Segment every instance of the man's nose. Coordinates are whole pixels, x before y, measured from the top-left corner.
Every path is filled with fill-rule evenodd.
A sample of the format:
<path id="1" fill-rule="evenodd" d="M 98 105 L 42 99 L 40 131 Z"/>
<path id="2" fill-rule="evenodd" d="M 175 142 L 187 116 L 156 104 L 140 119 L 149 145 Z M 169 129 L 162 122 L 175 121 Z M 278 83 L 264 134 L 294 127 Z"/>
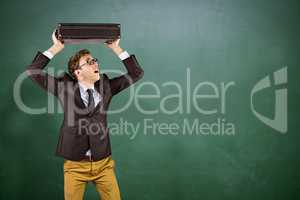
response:
<path id="1" fill-rule="evenodd" d="M 93 70 L 99 70 L 99 68 L 100 68 L 98 64 L 95 64 L 93 68 Z"/>

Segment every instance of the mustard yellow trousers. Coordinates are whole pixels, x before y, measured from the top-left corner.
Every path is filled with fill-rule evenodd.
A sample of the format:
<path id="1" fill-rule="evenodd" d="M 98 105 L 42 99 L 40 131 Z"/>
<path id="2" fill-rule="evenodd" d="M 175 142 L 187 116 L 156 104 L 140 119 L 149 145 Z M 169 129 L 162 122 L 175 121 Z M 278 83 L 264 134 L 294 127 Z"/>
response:
<path id="1" fill-rule="evenodd" d="M 84 196 L 85 188 L 87 182 L 92 182 L 95 186 L 101 200 L 120 200 L 120 193 L 114 170 L 115 164 L 114 160 L 110 156 L 99 161 L 78 161 L 64 160 L 64 194 L 65 200 L 82 200 Z"/>

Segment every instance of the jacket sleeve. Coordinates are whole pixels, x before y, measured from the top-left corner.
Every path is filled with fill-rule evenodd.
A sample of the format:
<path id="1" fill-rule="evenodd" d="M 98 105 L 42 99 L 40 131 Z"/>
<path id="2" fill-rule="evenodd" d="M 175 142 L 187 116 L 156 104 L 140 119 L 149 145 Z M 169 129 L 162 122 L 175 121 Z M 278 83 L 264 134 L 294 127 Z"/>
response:
<path id="1" fill-rule="evenodd" d="M 49 62 L 50 60 L 49 58 L 40 52 L 38 52 L 30 65 L 27 67 L 26 72 L 31 79 L 41 87 L 45 90 L 55 95 L 56 97 L 58 94 L 58 82 L 59 82 L 57 78 L 50 75 L 43 70 Z"/>
<path id="2" fill-rule="evenodd" d="M 131 85 L 136 82 L 143 77 L 144 73 L 144 71 L 140 66 L 135 57 L 135 55 L 132 55 L 126 59 L 122 61 L 127 70 L 127 73 L 123 75 L 110 79 L 109 80 L 111 91 L 112 95 L 115 95 L 121 91 L 125 89 Z"/>

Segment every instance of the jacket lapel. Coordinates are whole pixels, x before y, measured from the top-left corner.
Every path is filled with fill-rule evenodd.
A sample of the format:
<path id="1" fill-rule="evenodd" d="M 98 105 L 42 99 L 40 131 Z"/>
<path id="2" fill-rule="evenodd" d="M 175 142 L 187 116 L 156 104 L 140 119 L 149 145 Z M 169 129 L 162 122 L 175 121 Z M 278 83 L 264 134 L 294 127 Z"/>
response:
<path id="1" fill-rule="evenodd" d="M 74 92 L 75 104 L 77 107 L 78 108 L 82 110 L 84 110 L 84 112 L 83 113 L 83 114 L 87 114 L 87 111 L 86 112 L 85 110 L 88 110 L 87 109 L 81 97 L 80 92 L 79 85 L 77 81 L 76 82 L 74 86 L 75 87 L 74 90 L 75 90 Z"/>
<path id="2" fill-rule="evenodd" d="M 104 89 L 103 78 L 102 74 L 100 74 L 100 78 L 99 80 L 95 82 L 94 87 L 96 91 L 100 94 L 100 98 L 101 98 L 99 103 L 96 105 L 95 109 L 91 112 L 92 114 L 96 111 L 100 109 L 102 110 L 103 109 L 104 101 Z"/>

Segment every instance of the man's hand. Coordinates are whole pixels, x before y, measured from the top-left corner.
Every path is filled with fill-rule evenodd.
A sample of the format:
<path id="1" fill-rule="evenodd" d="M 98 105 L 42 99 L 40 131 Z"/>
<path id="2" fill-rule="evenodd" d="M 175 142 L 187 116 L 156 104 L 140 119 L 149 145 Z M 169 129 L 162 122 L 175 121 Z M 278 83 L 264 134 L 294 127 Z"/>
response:
<path id="1" fill-rule="evenodd" d="M 53 54 L 53 56 L 57 54 L 58 53 L 63 50 L 64 46 L 64 45 L 61 41 L 56 38 L 55 33 L 55 29 L 53 33 L 52 32 L 52 37 L 53 45 L 47 50 Z"/>
<path id="2" fill-rule="evenodd" d="M 121 39 L 115 39 L 117 40 L 105 42 L 106 46 L 111 49 L 113 50 L 116 55 L 120 55 L 124 50 L 119 46 L 120 40 Z"/>

